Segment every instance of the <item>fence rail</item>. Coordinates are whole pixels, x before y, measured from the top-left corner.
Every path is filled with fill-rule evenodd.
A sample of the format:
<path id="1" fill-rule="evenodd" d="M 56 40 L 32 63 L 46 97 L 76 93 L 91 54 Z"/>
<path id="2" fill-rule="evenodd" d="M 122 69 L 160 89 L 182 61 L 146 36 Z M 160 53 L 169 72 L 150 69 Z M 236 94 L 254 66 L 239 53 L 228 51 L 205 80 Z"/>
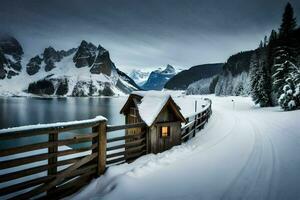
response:
<path id="1" fill-rule="evenodd" d="M 90 182 L 94 178 L 102 175 L 107 167 L 126 162 L 131 162 L 137 158 L 147 153 L 146 128 L 146 123 L 141 123 L 115 126 L 107 125 L 107 119 L 99 117 L 94 119 L 71 123 L 53 124 L 43 126 L 39 125 L 35 126 L 0 131 L 0 199 L 28 199 L 32 198 L 39 199 L 60 199 L 69 195 L 77 191 L 82 187 Z M 194 137 L 197 131 L 204 127 L 208 120 L 211 114 L 211 101 L 208 106 L 204 108 L 204 111 L 197 113 L 193 116 L 188 118 L 189 121 L 181 128 L 183 143 Z M 43 137 L 45 141 L 34 142 L 34 139 L 28 144 L 5 148 L 1 144 L 6 141 L 33 137 Z M 133 135 L 127 134 L 123 136 L 114 136 L 113 132 L 122 130 L 126 131 L 138 128 L 139 131 Z M 72 148 L 66 148 L 66 145 L 78 145 Z M 80 131 L 81 134 L 73 133 Z M 71 137 L 69 132 L 73 132 Z"/>
<path id="2" fill-rule="evenodd" d="M 130 162 L 141 156 L 146 154 L 146 133 L 145 131 L 141 131 L 132 135 L 127 135 L 119 137 L 110 137 L 107 141 L 108 144 L 112 144 L 111 147 L 106 148 L 107 154 L 107 159 L 106 163 L 107 165 L 120 164 L 126 162 Z M 142 123 L 131 124 L 116 126 L 110 126 L 110 124 L 107 128 L 107 132 L 109 136 L 112 132 L 119 130 L 127 130 L 135 128 L 145 128 L 146 124 L 142 122 Z"/>
<path id="3" fill-rule="evenodd" d="M 5 148 L 1 145 L 0 158 L 0 199 L 18 199 L 41 198 L 62 198 L 67 195 L 72 191 L 78 189 L 94 177 L 98 175 L 103 170 L 99 168 L 98 160 L 100 160 L 101 153 L 99 149 L 101 142 L 98 135 L 104 135 L 104 132 L 98 131 L 101 127 L 106 126 L 106 120 L 101 118 L 97 118 L 87 121 L 77 122 L 73 124 L 68 123 L 56 124 L 41 126 L 42 125 L 13 129 L 9 129 L 0 133 L 0 142 L 33 137 L 43 135 L 44 142 L 34 142 L 33 138 L 30 144 Z M 68 132 L 77 130 L 90 129 L 86 134 L 79 134 L 69 137 L 63 137 Z M 89 147 L 69 148 L 61 148 L 67 145 L 78 144 L 86 143 Z"/>
<path id="4" fill-rule="evenodd" d="M 186 142 L 192 138 L 195 137 L 196 133 L 201 130 L 208 121 L 212 113 L 212 103 L 210 99 L 206 99 L 209 103 L 205 109 L 203 111 L 196 113 L 188 118 L 186 124 L 182 126 L 181 131 L 182 135 L 181 138 L 182 142 Z"/>

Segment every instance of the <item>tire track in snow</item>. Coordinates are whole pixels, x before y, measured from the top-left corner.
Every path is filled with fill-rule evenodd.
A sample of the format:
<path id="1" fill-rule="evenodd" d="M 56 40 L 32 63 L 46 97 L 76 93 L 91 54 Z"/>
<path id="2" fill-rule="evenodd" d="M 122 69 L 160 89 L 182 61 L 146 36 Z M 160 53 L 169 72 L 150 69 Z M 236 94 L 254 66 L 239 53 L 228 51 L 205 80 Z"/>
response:
<path id="1" fill-rule="evenodd" d="M 270 132 L 275 133 L 273 132 L 277 133 L 278 131 L 274 131 L 274 127 L 276 127 L 278 129 L 283 130 L 281 126 L 277 123 L 275 123 L 269 119 L 267 121 L 273 123 L 266 123 L 267 128 L 265 128 L 266 132 L 264 135 L 267 139 L 270 145 L 272 153 L 272 172 L 269 184 L 267 199 L 277 199 L 277 197 L 278 189 L 277 191 L 278 185 L 277 177 L 280 173 L 279 172 L 279 167 L 280 162 L 279 161 L 278 154 L 275 147 L 274 142 L 273 142 L 270 134 L 268 134 L 268 131 L 273 130 Z M 256 122 L 261 125 L 260 120 L 266 120 L 264 119 L 260 119 L 256 118 Z M 287 135 L 279 131 L 280 134 L 280 135 L 287 136 Z M 287 137 L 294 138 L 290 136 L 289 136 Z M 261 129 L 259 127 L 260 131 L 261 133 Z M 296 142 L 293 140 L 292 140 L 292 141 Z M 297 140 L 296 143 L 298 143 Z"/>
<path id="2" fill-rule="evenodd" d="M 253 174 L 253 162 L 257 171 L 261 166 L 261 158 L 263 145 L 258 133 L 252 127 L 253 131 L 254 132 L 250 132 L 254 135 L 254 143 L 252 147 L 251 153 L 249 155 L 247 160 L 237 175 L 221 198 L 222 199 L 245 199 L 245 195 L 255 183 L 256 177 L 254 180 L 253 177 L 255 174 L 257 177 L 257 173 Z"/>
<path id="3" fill-rule="evenodd" d="M 274 199 L 272 198 L 271 197 L 271 191 L 274 181 L 276 166 L 276 162 L 277 160 L 274 145 L 271 139 L 266 132 L 262 133 L 262 132 L 259 128 L 253 121 L 254 120 L 249 120 L 256 132 L 260 133 L 259 134 L 262 138 L 264 142 L 265 151 L 262 153 L 264 153 L 264 157 L 263 162 L 264 160 L 262 171 L 260 171 L 260 175 L 258 180 L 257 181 L 256 189 L 258 189 L 261 194 L 259 199 Z M 262 190 L 263 186 L 265 189 Z"/>
<path id="4" fill-rule="evenodd" d="M 234 121 L 230 129 L 221 137 L 217 139 L 217 140 L 206 146 L 200 146 L 202 147 L 200 151 L 197 152 L 204 152 L 223 142 L 226 138 L 234 133 L 236 126 L 238 122 L 236 115 L 234 113 Z M 217 127 L 218 126 L 214 125 L 218 123 L 216 121 L 215 123 L 213 126 L 207 127 L 206 132 L 216 132 L 218 131 L 210 130 Z M 201 139 L 201 135 L 198 135 L 200 136 L 196 139 Z M 215 120 L 216 119 L 212 120 L 210 121 L 215 121 Z M 222 122 L 220 119 L 219 122 Z M 222 117 L 223 119 L 223 116 L 221 113 Z M 200 133 L 199 131 L 198 133 Z M 219 115 L 220 117 L 220 114 Z"/>
<path id="5" fill-rule="evenodd" d="M 268 195 L 268 199 L 275 199 L 272 196 L 272 189 L 277 188 L 273 185 L 276 184 L 275 179 L 275 174 L 276 174 L 275 172 L 277 168 L 276 168 L 278 160 L 274 145 L 274 144 L 269 136 L 266 136 L 268 139 L 271 145 L 272 153 L 272 163 L 273 161 L 272 166 L 273 168 L 271 177 L 269 185 Z M 274 191 L 276 191 L 275 189 Z M 276 197 L 276 194 L 275 195 Z"/>
<path id="6" fill-rule="evenodd" d="M 274 181 L 276 169 L 277 161 L 276 153 L 274 145 L 270 137 L 266 133 L 262 133 L 258 127 L 251 119 L 247 119 L 253 131 L 252 133 L 255 135 L 255 142 L 252 150 L 247 161 L 234 180 L 222 197 L 222 199 L 273 199 L 274 196 L 271 189 L 274 189 L 276 183 Z"/>

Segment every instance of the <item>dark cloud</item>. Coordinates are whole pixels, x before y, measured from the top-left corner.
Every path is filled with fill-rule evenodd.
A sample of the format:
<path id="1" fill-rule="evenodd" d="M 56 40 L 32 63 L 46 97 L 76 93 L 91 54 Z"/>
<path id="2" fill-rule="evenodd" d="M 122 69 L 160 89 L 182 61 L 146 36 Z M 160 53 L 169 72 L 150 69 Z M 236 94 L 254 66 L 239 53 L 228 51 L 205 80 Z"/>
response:
<path id="1" fill-rule="evenodd" d="M 224 1 L 210 0 L 111 0 L 53 0 L 49 1 L 31 0 L 2 0 L 0 10 L 0 32 L 5 32 L 13 35 L 19 39 L 28 55 L 32 55 L 40 52 L 47 46 L 51 45 L 59 49 L 67 49 L 78 45 L 82 39 L 88 40 L 101 45 L 110 50 L 112 58 L 120 68 L 127 70 L 139 67 L 155 67 L 164 65 L 168 63 L 184 68 L 201 63 L 225 61 L 228 56 L 238 51 L 255 48 L 263 36 L 279 26 L 284 6 L 287 2 L 283 0 L 228 0 Z M 300 14 L 300 2 L 292 1 L 296 14 Z"/>

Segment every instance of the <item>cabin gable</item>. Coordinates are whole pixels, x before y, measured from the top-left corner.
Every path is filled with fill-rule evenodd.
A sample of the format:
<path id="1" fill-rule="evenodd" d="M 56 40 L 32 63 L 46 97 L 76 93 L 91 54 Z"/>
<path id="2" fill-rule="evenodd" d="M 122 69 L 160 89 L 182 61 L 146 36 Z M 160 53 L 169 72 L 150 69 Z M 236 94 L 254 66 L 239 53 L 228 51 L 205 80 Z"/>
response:
<path id="1" fill-rule="evenodd" d="M 137 103 L 138 102 L 140 101 L 142 97 L 141 97 L 137 95 L 131 94 L 128 98 L 124 105 L 120 111 L 120 114 L 124 114 L 125 115 L 129 113 L 130 111 L 130 107 L 136 107 L 138 110 Z"/>
<path id="2" fill-rule="evenodd" d="M 180 111 L 180 109 L 170 97 L 169 99 L 162 109 L 158 114 L 155 119 L 153 123 L 154 124 L 158 122 L 172 122 L 177 121 L 182 122 L 186 122 L 186 120 L 183 116 Z"/>

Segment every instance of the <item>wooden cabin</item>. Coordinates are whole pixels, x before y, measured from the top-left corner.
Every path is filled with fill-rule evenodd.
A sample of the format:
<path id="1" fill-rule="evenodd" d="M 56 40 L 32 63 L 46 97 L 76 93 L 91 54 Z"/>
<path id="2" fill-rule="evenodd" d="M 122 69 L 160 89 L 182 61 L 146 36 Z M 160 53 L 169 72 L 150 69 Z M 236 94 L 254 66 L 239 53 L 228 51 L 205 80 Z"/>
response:
<path id="1" fill-rule="evenodd" d="M 184 117 L 180 111 L 180 107 L 174 102 L 173 98 L 169 95 L 164 94 L 160 92 L 147 92 L 144 91 L 140 92 L 134 92 L 129 96 L 120 113 L 125 115 L 125 124 L 131 124 L 143 122 L 146 124 L 146 128 L 138 128 L 130 129 L 126 131 L 126 135 L 132 135 L 139 134 L 145 131 L 146 139 L 147 153 L 157 153 L 162 152 L 169 149 L 174 146 L 181 144 L 181 123 L 186 121 Z"/>

